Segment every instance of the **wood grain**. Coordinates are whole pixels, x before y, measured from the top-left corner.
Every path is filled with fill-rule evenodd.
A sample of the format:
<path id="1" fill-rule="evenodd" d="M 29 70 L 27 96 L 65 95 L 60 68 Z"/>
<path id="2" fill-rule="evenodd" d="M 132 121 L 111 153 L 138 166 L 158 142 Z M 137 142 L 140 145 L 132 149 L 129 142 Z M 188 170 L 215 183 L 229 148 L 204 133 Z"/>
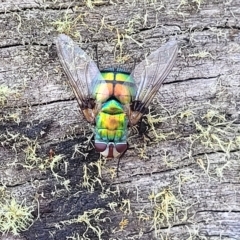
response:
<path id="1" fill-rule="evenodd" d="M 2 94 L 0 89 L 0 180 L 5 189 L 5 199 L 15 198 L 21 203 L 25 198 L 27 205 L 34 205 L 33 215 L 35 222 L 27 231 L 21 232 L 19 236 L 14 236 L 10 233 L 2 235 L 0 239 L 92 239 L 98 239 L 97 232 L 90 228 L 83 222 L 68 222 L 93 209 L 105 209 L 99 220 L 94 214 L 90 221 L 93 226 L 102 230 L 101 239 L 240 239 L 240 233 L 240 191 L 239 172 L 240 140 L 239 136 L 240 90 L 240 3 L 236 1 L 177 1 L 88 1 L 80 3 L 66 0 L 52 1 L 7 1 L 1 2 L 0 11 L 0 88 L 7 86 L 10 91 L 1 103 Z M 174 38 L 179 42 L 179 51 L 176 63 L 152 104 L 151 114 L 147 116 L 150 121 L 155 121 L 154 126 L 149 132 L 150 141 L 130 132 L 129 140 L 130 148 L 121 160 L 119 176 L 112 178 L 111 171 L 117 167 L 117 160 L 107 161 L 102 167 L 102 173 L 100 177 L 96 166 L 90 166 L 100 158 L 86 141 L 90 138 L 94 127 L 88 125 L 79 112 L 76 101 L 69 87 L 57 56 L 54 40 L 63 25 L 62 30 L 74 38 L 87 53 L 97 60 L 96 45 L 100 68 L 121 64 L 115 60 L 122 58 L 124 66 L 132 66 L 169 39 Z M 92 191 L 83 186 L 85 163 L 88 167 L 93 187 Z M 51 170 L 51 149 L 58 155 L 64 156 Z M 26 155 L 30 147 L 36 147 L 34 154 L 35 162 L 30 162 Z M 123 220 L 129 220 L 122 230 L 119 223 Z M 45 164 L 43 170 L 40 162 Z M 85 159 L 83 153 L 88 153 Z"/>

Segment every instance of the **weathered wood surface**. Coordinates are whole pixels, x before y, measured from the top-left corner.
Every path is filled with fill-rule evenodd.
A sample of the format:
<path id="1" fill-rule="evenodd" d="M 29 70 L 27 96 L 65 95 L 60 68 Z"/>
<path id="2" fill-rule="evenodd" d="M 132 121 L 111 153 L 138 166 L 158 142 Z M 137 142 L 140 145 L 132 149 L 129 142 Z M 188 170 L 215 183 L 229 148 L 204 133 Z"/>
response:
<path id="1" fill-rule="evenodd" d="M 107 210 L 102 216 L 107 221 L 101 222 L 95 216 L 91 221 L 93 226 L 103 230 L 101 239 L 240 239 L 240 183 L 239 179 L 240 161 L 239 137 L 240 89 L 240 5 L 239 1 L 140 1 L 96 1 L 91 10 L 86 4 L 92 1 L 77 2 L 64 0 L 60 1 L 9 1 L 0 3 L 0 86 L 8 86 L 12 91 L 1 106 L 0 124 L 0 180 L 5 189 L 7 199 L 13 196 L 19 203 L 25 198 L 28 205 L 34 205 L 35 222 L 28 230 L 15 237 L 10 234 L 1 235 L 1 239 L 85 239 L 98 239 L 97 233 L 90 229 L 85 233 L 87 224 L 66 222 L 90 210 L 100 208 Z M 117 161 L 108 161 L 102 169 L 102 186 L 96 183 L 92 193 L 81 185 L 84 181 L 83 165 L 96 161 L 100 156 L 91 149 L 85 160 L 83 155 L 78 153 L 74 154 L 74 146 L 80 143 L 86 146 L 86 137 L 91 137 L 91 129 L 78 112 L 78 107 L 71 91 L 67 86 L 56 52 L 54 41 L 60 21 L 65 21 L 65 32 L 69 31 L 86 51 L 96 59 L 95 49 L 96 44 L 101 67 L 117 64 L 114 57 L 119 59 L 121 47 L 125 63 L 130 65 L 171 38 L 177 38 L 180 48 L 176 64 L 153 103 L 155 119 L 159 118 L 154 127 L 158 135 L 155 140 L 147 143 L 135 135 L 130 137 L 130 148 L 121 161 L 119 177 L 112 179 L 109 171 L 117 166 Z M 51 161 L 50 149 L 54 149 L 56 155 L 62 154 L 65 158 L 51 172 L 46 162 L 44 170 L 39 170 L 41 160 L 30 163 L 34 166 L 29 169 L 29 160 L 26 160 L 26 149 L 30 146 L 37 146 L 35 157 Z M 88 165 L 93 175 L 99 178 L 97 169 Z M 119 224 L 123 220 L 129 220 L 121 232 Z M 114 210 L 109 209 L 109 203 L 117 202 Z M 124 200 L 130 200 L 129 210 L 124 204 Z M 57 179 L 54 172 L 61 176 Z M 152 129 L 149 134 L 155 136 Z"/>

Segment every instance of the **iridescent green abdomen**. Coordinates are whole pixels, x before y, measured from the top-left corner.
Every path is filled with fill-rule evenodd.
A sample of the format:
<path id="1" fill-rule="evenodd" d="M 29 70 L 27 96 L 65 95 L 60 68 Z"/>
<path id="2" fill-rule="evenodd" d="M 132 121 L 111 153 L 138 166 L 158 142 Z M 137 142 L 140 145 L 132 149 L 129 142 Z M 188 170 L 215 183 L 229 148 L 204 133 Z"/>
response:
<path id="1" fill-rule="evenodd" d="M 112 142 L 126 142 L 127 132 L 127 120 L 126 115 L 123 110 L 123 106 L 116 100 L 112 99 L 103 104 L 101 110 L 97 116 L 96 119 L 96 134 L 95 138 L 97 141 Z"/>
<path id="2" fill-rule="evenodd" d="M 105 80 L 99 81 L 98 85 L 94 87 L 93 94 L 97 101 L 103 103 L 107 101 L 111 98 L 113 97 L 122 104 L 127 104 L 131 102 L 132 101 L 132 97 L 135 93 L 135 85 L 134 80 L 130 77 L 129 73 L 125 72 L 104 70 L 100 73 L 104 79 Z"/>

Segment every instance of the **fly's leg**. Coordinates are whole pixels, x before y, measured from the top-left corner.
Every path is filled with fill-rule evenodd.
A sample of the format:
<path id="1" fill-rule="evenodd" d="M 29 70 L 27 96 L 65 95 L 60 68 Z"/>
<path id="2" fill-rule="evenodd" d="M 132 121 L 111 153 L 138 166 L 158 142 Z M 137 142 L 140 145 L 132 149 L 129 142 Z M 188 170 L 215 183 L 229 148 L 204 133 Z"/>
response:
<path id="1" fill-rule="evenodd" d="M 86 150 L 89 151 L 94 147 L 94 135 L 92 132 L 91 137 L 90 135 L 87 139 L 87 145 Z"/>
<path id="2" fill-rule="evenodd" d="M 119 156 L 117 166 L 117 177 L 119 177 L 119 171 L 120 161 L 121 159 L 124 155 L 128 149 L 129 148 L 129 144 L 127 142 L 127 149 Z"/>
<path id="3" fill-rule="evenodd" d="M 136 112 L 140 113 L 137 115 L 141 116 L 136 124 L 136 128 L 140 137 L 144 136 L 147 137 L 151 142 L 152 140 L 148 135 L 147 133 L 150 128 L 150 126 L 148 122 L 147 118 L 145 114 L 148 114 L 150 109 L 145 107 L 143 102 L 136 100 L 137 101 L 133 101 L 130 106 L 132 112 Z M 137 119 L 136 117 L 135 121 Z"/>
<path id="4" fill-rule="evenodd" d="M 150 126 L 147 120 L 147 117 L 145 116 L 143 116 L 139 122 L 138 121 L 137 128 L 139 136 L 143 137 L 143 136 L 147 138 L 151 141 L 153 141 L 153 139 L 147 134 L 149 129 L 150 129 Z"/>
<path id="5" fill-rule="evenodd" d="M 97 64 L 98 70 L 99 68 L 99 64 L 98 51 L 98 45 L 96 45 L 95 48 L 96 54 Z"/>

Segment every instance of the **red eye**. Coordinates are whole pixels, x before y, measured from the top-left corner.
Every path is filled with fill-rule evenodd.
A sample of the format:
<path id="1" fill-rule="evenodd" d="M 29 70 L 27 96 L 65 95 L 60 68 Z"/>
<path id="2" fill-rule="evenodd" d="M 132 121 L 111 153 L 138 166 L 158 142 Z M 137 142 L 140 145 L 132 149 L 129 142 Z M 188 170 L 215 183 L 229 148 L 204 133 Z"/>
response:
<path id="1" fill-rule="evenodd" d="M 122 153 L 127 150 L 128 146 L 127 143 L 116 143 L 115 146 L 116 150 L 120 153 Z"/>
<path id="2" fill-rule="evenodd" d="M 105 143 L 100 142 L 96 142 L 94 143 L 95 149 L 97 152 L 101 152 L 105 151 L 108 145 Z"/>

